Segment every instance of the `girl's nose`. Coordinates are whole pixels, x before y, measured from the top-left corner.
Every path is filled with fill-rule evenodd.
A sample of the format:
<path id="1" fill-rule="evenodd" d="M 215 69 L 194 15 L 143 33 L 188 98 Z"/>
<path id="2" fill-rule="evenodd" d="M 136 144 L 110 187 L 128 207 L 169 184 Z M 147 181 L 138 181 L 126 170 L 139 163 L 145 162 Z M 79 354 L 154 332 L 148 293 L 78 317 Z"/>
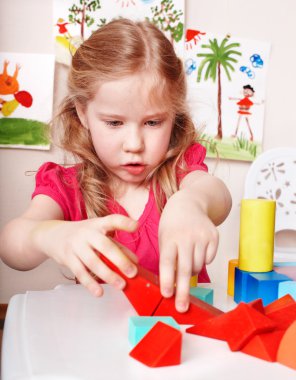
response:
<path id="1" fill-rule="evenodd" d="M 141 152 L 144 148 L 144 141 L 143 134 L 140 127 L 134 126 L 133 126 L 128 129 L 128 133 L 126 133 L 125 138 L 123 144 L 123 149 L 127 152 Z"/>

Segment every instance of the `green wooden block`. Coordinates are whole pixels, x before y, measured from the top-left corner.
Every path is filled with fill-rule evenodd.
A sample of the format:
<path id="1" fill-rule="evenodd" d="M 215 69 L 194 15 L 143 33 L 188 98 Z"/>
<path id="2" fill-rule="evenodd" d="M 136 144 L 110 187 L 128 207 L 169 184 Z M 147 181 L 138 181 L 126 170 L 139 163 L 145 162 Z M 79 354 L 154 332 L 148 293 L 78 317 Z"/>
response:
<path id="1" fill-rule="evenodd" d="M 191 287 L 190 290 L 190 294 L 195 297 L 200 299 L 201 300 L 210 304 L 213 305 L 213 289 L 207 288 L 203 288 L 198 286 L 196 287 Z"/>
<path id="2" fill-rule="evenodd" d="M 129 324 L 128 339 L 132 346 L 135 346 L 149 331 L 156 323 L 160 321 L 177 329 L 180 330 L 180 327 L 174 319 L 175 318 L 169 317 L 144 316 L 134 316 L 129 318 Z"/>

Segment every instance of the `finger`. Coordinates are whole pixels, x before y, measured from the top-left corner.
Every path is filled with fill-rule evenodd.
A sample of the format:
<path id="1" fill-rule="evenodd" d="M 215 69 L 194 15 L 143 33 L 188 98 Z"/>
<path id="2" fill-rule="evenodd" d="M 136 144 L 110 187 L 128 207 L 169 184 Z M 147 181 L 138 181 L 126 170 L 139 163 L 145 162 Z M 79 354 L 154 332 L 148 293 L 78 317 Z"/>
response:
<path id="1" fill-rule="evenodd" d="M 109 232 L 116 230 L 121 230 L 129 232 L 133 232 L 137 229 L 138 225 L 138 222 L 126 216 L 118 214 L 113 214 L 97 219 L 100 226 L 100 229 L 102 233 L 106 234 Z"/>
<path id="2" fill-rule="evenodd" d="M 206 252 L 206 255 L 205 260 L 206 264 L 210 264 L 214 259 L 216 255 L 218 247 L 218 240 L 214 241 L 211 241 L 208 245 Z"/>
<path id="3" fill-rule="evenodd" d="M 189 305 L 189 301 L 190 281 L 192 274 L 192 268 L 193 252 L 190 252 L 190 249 L 186 249 L 186 253 L 178 252 L 177 278 L 176 287 L 176 300 L 175 298 L 176 305 L 176 309 L 180 312 L 184 312 L 188 310 Z"/>
<path id="4" fill-rule="evenodd" d="M 89 238 L 89 242 L 90 246 L 102 254 L 108 259 L 125 275 L 130 278 L 134 277 L 137 273 L 137 266 L 127 257 L 116 243 L 106 236 L 102 235 L 92 234 L 93 235 Z"/>
<path id="5" fill-rule="evenodd" d="M 162 295 L 167 298 L 172 296 L 174 294 L 175 282 L 176 267 L 177 253 L 177 248 L 174 244 L 174 246 L 167 246 L 162 249 L 160 253 L 160 268 L 159 266 L 160 272 L 160 286 Z"/>
<path id="6" fill-rule="evenodd" d="M 115 272 L 110 269 L 98 256 L 91 247 L 86 246 L 80 251 L 80 255 L 79 257 L 83 264 L 87 268 L 94 274 L 102 280 L 120 290 L 124 288 L 126 284 L 125 280 L 119 275 Z"/>
<path id="7" fill-rule="evenodd" d="M 136 254 L 134 253 L 122 244 L 119 242 L 113 239 L 111 239 L 120 249 L 131 261 L 137 265 L 139 261 L 139 260 Z"/>
<path id="8" fill-rule="evenodd" d="M 91 275 L 83 264 L 79 259 L 78 257 L 72 257 L 71 262 L 67 264 L 69 268 L 72 272 L 79 282 L 81 284 L 90 291 L 90 293 L 97 297 L 99 297 L 103 295 L 103 289 L 98 283 Z"/>
<path id="9" fill-rule="evenodd" d="M 193 262 L 193 266 L 192 270 L 194 274 L 198 274 L 202 269 L 204 265 L 205 261 L 206 252 L 207 250 L 207 246 L 199 243 L 200 244 L 196 244 L 194 250 Z"/>

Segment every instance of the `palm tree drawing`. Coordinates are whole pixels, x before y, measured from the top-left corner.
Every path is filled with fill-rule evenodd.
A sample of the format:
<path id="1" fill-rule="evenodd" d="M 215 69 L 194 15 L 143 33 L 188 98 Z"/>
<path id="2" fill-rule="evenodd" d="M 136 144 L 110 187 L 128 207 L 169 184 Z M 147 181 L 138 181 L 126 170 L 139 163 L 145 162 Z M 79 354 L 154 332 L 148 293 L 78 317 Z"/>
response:
<path id="1" fill-rule="evenodd" d="M 202 71 L 206 66 L 206 70 L 204 78 L 205 81 L 211 78 L 215 84 L 217 78 L 218 84 L 217 104 L 218 106 L 218 125 L 216 139 L 222 139 L 223 135 L 222 126 L 222 121 L 221 98 L 222 93 L 221 78 L 221 68 L 223 68 L 227 77 L 230 82 L 231 80 L 230 71 L 236 71 L 232 63 L 238 63 L 237 59 L 233 58 L 233 54 L 234 55 L 242 56 L 241 52 L 234 49 L 239 47 L 241 43 L 228 43 L 229 39 L 225 37 L 219 46 L 217 39 L 215 37 L 213 40 L 209 39 L 209 44 L 202 44 L 201 47 L 205 49 L 210 49 L 210 52 L 206 53 L 201 53 L 197 54 L 198 57 L 202 57 L 204 58 L 201 62 L 198 69 L 197 82 L 201 82 Z"/>

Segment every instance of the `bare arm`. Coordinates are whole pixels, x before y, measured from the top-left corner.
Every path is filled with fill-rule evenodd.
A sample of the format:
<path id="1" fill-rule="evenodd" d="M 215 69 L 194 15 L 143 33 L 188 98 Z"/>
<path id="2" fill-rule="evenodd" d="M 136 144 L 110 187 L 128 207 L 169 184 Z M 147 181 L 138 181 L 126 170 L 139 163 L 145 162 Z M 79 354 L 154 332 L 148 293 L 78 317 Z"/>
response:
<path id="1" fill-rule="evenodd" d="M 0 257 L 7 265 L 19 270 L 29 270 L 36 267 L 48 258 L 52 258 L 61 265 L 67 266 L 83 285 L 89 289 L 94 295 L 102 295 L 103 289 L 92 277 L 91 272 L 106 282 L 111 284 L 120 289 L 125 286 L 125 281 L 117 274 L 112 271 L 99 259 L 98 252 L 102 253 L 109 259 L 128 277 L 133 277 L 136 273 L 136 267 L 133 263 L 135 259 L 131 252 L 115 243 L 108 235 L 116 229 L 128 231 L 134 231 L 137 227 L 136 221 L 121 215 L 113 215 L 76 222 L 64 221 L 61 208 L 54 200 L 44 195 L 38 195 L 32 201 L 26 212 L 6 225 L 0 233 Z"/>
<path id="2" fill-rule="evenodd" d="M 159 231 L 160 253 L 160 281 L 162 294 L 166 297 L 172 296 L 174 289 L 174 285 L 176 282 L 176 308 L 181 312 L 187 311 L 188 306 L 190 283 L 190 278 L 193 274 L 197 274 L 202 268 L 204 264 L 209 264 L 214 258 L 216 254 L 219 240 L 218 233 L 216 226 L 222 223 L 230 212 L 231 206 L 231 197 L 229 192 L 223 182 L 219 179 L 201 171 L 194 171 L 186 176 L 181 183 L 180 190 L 173 195 L 168 201 L 163 211 L 161 218 Z"/>
<path id="3" fill-rule="evenodd" d="M 183 180 L 180 186 L 180 191 L 184 191 L 192 201 L 200 206 L 216 226 L 222 223 L 228 215 L 232 206 L 232 201 L 230 193 L 223 181 L 203 171 L 195 171 L 188 174 Z"/>
<path id="4" fill-rule="evenodd" d="M 47 196 L 39 195 L 32 200 L 28 209 L 19 217 L 9 222 L 2 230 L 0 236 L 0 257 L 7 265 L 15 269 L 22 270 L 29 270 L 36 267 L 48 258 L 41 250 L 37 248 L 32 238 L 33 231 L 44 222 L 63 220 L 63 214 L 61 209 L 57 203 Z"/>

